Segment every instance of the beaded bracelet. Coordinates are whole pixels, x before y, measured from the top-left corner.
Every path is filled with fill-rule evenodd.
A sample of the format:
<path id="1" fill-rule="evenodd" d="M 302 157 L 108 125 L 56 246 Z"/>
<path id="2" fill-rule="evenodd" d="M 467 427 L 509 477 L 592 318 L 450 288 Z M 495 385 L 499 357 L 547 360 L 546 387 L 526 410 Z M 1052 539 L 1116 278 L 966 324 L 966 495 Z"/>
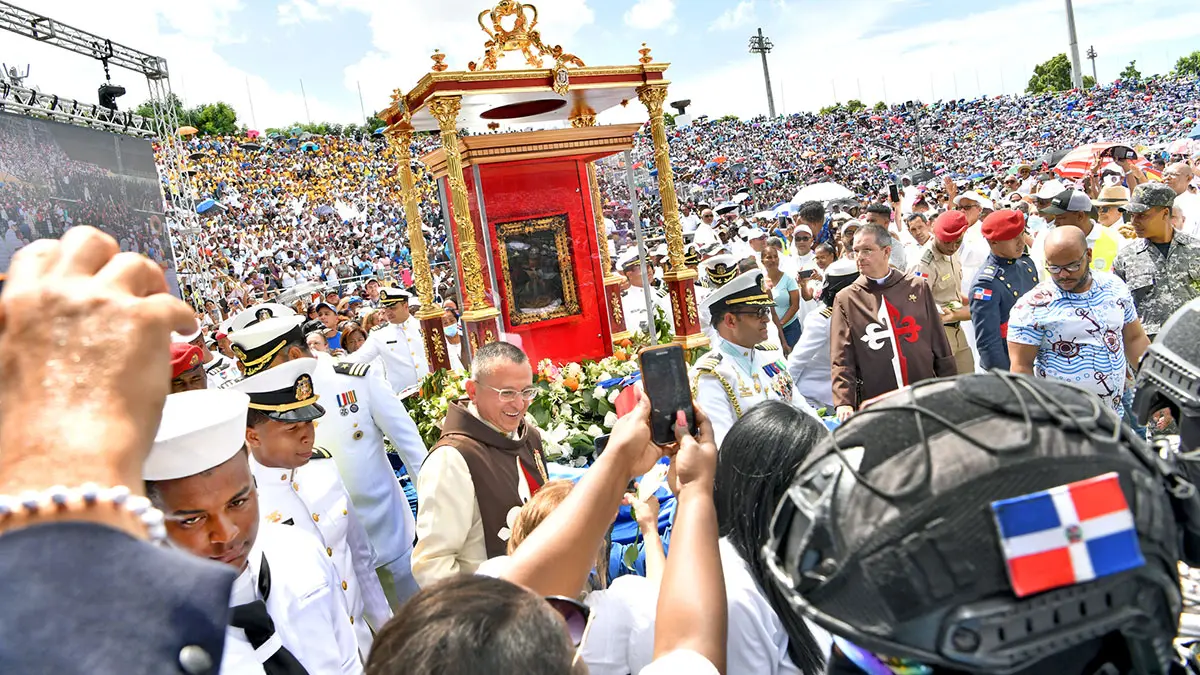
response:
<path id="1" fill-rule="evenodd" d="M 166 539 L 165 517 L 162 511 L 154 507 L 146 496 L 132 495 L 129 488 L 123 485 L 105 489 L 94 483 L 86 483 L 74 489 L 59 485 L 41 491 L 27 490 L 16 497 L 0 494 L 0 523 L 11 517 L 15 517 L 22 513 L 35 518 L 42 514 L 89 510 L 100 505 L 110 505 L 137 517 L 145 528 L 151 541 L 158 544 Z"/>

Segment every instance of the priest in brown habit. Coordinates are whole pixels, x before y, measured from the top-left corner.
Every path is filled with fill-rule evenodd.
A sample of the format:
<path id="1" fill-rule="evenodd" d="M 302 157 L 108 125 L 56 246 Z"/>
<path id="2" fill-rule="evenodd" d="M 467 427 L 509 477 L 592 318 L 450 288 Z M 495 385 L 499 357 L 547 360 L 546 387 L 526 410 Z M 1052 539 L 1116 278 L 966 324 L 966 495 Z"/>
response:
<path id="1" fill-rule="evenodd" d="M 888 266 L 894 240 L 888 230 L 876 224 L 870 224 L 859 229 L 852 243 L 860 278 L 837 295 L 832 309 L 830 342 L 834 401 L 839 421 L 844 421 L 870 399 L 926 379 L 956 375 L 956 363 L 940 319 L 938 305 L 925 281 Z"/>
<path id="2" fill-rule="evenodd" d="M 539 431 L 525 422 L 525 413 L 538 390 L 533 386 L 533 372 L 527 356 L 518 346 L 494 341 L 475 351 L 471 378 L 465 383 L 470 405 L 450 403 L 440 438 L 425 460 L 418 478 L 417 542 L 412 557 L 412 574 L 422 588 L 451 575 L 474 572 L 487 559 L 505 554 L 512 523 L 521 506 L 546 482 L 547 476 Z"/>

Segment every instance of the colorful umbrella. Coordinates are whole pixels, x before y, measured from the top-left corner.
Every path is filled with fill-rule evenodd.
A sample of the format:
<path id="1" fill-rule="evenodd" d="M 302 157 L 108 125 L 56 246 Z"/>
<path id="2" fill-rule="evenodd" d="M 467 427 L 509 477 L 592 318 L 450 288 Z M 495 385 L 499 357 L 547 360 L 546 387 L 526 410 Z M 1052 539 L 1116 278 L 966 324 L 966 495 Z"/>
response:
<path id="1" fill-rule="evenodd" d="M 249 130 L 247 133 L 247 137 L 250 139 L 254 139 L 258 138 L 261 134 L 261 132 L 257 130 Z"/>
<path id="2" fill-rule="evenodd" d="M 177 132 L 180 136 L 189 136 L 194 135 L 198 133 L 198 129 L 192 126 L 183 126 L 178 129 Z"/>
<path id="3" fill-rule="evenodd" d="M 1063 178 L 1074 180 L 1081 180 L 1088 175 L 1097 157 L 1101 156 L 1116 147 L 1129 147 L 1127 144 L 1109 142 L 1087 144 L 1076 148 L 1065 155 L 1054 167 L 1054 173 Z M 1149 162 L 1139 158 L 1137 163 L 1139 167 L 1145 169 L 1151 166 Z M 1101 170 L 1106 165 L 1113 163 L 1109 155 L 1102 163 Z"/>

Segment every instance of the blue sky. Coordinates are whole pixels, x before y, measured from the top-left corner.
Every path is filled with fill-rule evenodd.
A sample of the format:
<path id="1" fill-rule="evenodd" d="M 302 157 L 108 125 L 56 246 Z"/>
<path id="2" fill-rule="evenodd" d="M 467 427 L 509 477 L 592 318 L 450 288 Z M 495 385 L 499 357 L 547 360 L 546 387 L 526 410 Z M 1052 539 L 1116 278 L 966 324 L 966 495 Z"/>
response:
<path id="1" fill-rule="evenodd" d="M 753 115 L 767 110 L 761 63 L 746 48 L 750 36 L 759 25 L 777 46 L 769 57 L 777 110 L 791 112 L 860 97 L 867 103 L 1012 93 L 1024 87 L 1034 64 L 1068 48 L 1063 0 L 978 0 L 968 3 L 939 0 L 544 0 L 537 2 L 543 38 L 580 56 L 589 65 L 635 64 L 642 41 L 649 44 L 657 61 L 671 61 L 672 99 L 692 98 L 694 113 Z M 392 88 L 410 88 L 430 66 L 429 53 L 440 47 L 454 69 L 482 55 L 484 36 L 474 20 L 479 11 L 492 7 L 488 0 L 263 0 L 122 0 L 118 14 L 112 4 L 90 0 L 24 0 L 24 7 L 169 59 L 173 87 L 190 104 L 225 99 L 248 126 L 262 128 L 300 121 L 360 122 L 359 87 L 367 113 L 385 106 Z M 1200 8 L 1181 0 L 1074 0 L 1081 53 L 1094 44 L 1100 80 L 1112 80 L 1131 58 L 1146 73 L 1167 71 L 1178 56 L 1200 46 Z M 91 102 L 103 73 L 96 62 L 4 33 L 0 37 L 0 62 L 34 64 L 30 82 L 46 91 Z M 146 87 L 134 74 L 116 71 L 113 78 L 131 90 L 121 103 L 132 107 L 145 98 Z M 639 112 L 633 107 L 600 117 L 602 122 L 633 121 Z M 520 60 L 511 56 L 500 64 L 518 68 Z"/>

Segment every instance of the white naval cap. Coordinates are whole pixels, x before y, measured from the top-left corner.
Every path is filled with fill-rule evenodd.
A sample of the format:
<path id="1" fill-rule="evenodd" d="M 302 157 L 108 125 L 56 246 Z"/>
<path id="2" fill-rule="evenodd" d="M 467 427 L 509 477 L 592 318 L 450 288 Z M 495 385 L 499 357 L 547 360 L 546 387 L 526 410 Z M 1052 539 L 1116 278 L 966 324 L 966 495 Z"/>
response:
<path id="1" fill-rule="evenodd" d="M 223 464 L 240 451 L 245 443 L 245 424 L 250 397 L 245 393 L 219 389 L 208 389 L 182 392 L 169 395 L 166 400 L 153 446 L 143 465 L 143 479 L 149 481 L 171 480 L 193 476 Z"/>
<path id="2" fill-rule="evenodd" d="M 637 262 L 640 258 L 638 250 L 636 247 L 630 247 L 617 259 L 616 266 L 619 271 L 623 271 Z"/>
<path id="3" fill-rule="evenodd" d="M 297 358 L 283 363 L 237 382 L 230 388 L 250 395 L 249 408 L 263 412 L 272 420 L 291 423 L 311 421 L 324 415 L 325 409 L 317 403 L 319 396 L 315 393 L 312 377 L 318 361 L 314 358 Z"/>
<path id="4" fill-rule="evenodd" d="M 203 329 L 198 327 L 196 331 L 189 334 L 181 334 L 173 332 L 171 334 L 171 341 L 174 343 L 190 343 L 200 337 Z"/>
<path id="5" fill-rule="evenodd" d="M 304 343 L 303 323 L 307 320 L 302 316 L 293 314 L 292 316 L 266 319 L 241 330 L 229 334 L 232 351 L 245 368 L 245 376 L 251 376 L 267 368 L 278 352 L 290 342 Z"/>
<path id="6" fill-rule="evenodd" d="M 761 270 L 755 269 L 739 275 L 731 281 L 716 289 L 703 301 L 702 307 L 708 309 L 712 317 L 717 310 L 744 307 L 756 307 L 774 305 L 773 300 L 763 284 L 764 274 Z"/>
<path id="7" fill-rule="evenodd" d="M 230 333 L 242 330 L 267 319 L 298 316 L 294 310 L 284 305 L 276 303 L 261 303 L 237 313 L 222 325 L 223 332 Z"/>
<path id="8" fill-rule="evenodd" d="M 396 304 L 403 301 L 408 302 L 413 298 L 408 292 L 402 289 L 394 287 L 384 287 L 379 290 L 379 301 L 381 306 L 388 306 Z"/>
<path id="9" fill-rule="evenodd" d="M 722 254 L 703 260 L 698 267 L 698 272 L 709 288 L 718 288 L 732 280 L 738 275 L 738 258 L 731 254 Z"/>

